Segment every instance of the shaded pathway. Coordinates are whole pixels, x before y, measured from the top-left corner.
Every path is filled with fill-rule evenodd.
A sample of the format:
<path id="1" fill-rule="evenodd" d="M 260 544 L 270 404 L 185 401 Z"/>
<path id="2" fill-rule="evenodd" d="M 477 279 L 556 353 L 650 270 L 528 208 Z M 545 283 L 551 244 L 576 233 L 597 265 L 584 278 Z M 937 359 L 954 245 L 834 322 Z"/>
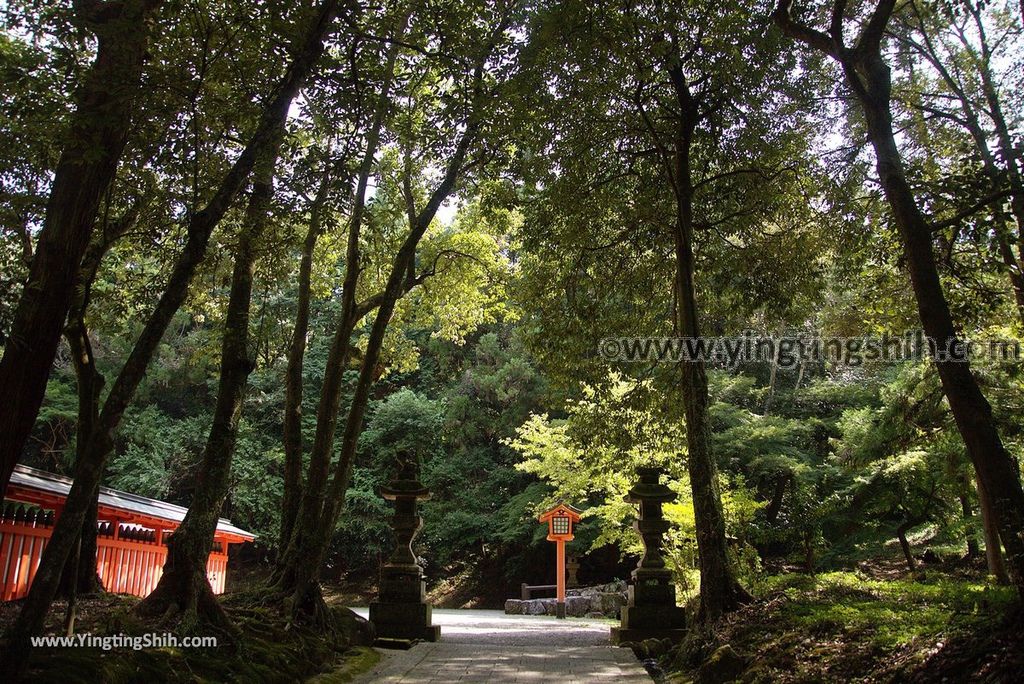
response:
<path id="1" fill-rule="evenodd" d="M 577 619 L 557 620 L 553 617 L 506 615 L 500 611 L 468 610 L 435 610 L 433 622 L 442 626 L 442 637 L 439 643 L 421 643 L 406 651 L 382 651 L 384 657 L 373 670 L 357 678 L 354 682 L 400 682 L 404 684 L 435 682 L 577 682 L 612 681 L 630 684 L 647 684 L 652 681 L 630 650 L 610 646 L 608 640 L 611 621 Z M 366 609 L 356 609 L 356 613 L 366 616 Z"/>

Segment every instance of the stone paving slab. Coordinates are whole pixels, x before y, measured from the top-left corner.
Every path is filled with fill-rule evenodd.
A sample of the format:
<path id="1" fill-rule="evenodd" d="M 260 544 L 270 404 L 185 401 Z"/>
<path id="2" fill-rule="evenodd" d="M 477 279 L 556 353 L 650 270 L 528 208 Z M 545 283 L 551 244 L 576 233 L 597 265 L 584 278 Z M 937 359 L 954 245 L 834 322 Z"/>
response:
<path id="1" fill-rule="evenodd" d="M 649 684 L 652 680 L 630 650 L 610 646 L 608 640 L 610 621 L 563 620 L 542 616 L 507 616 L 497 611 L 460 610 L 456 611 L 436 611 L 434 622 L 442 626 L 441 642 L 421 643 L 406 651 L 382 651 L 384 656 L 376 668 L 353 680 L 360 684 L 375 682 L 414 684 L 493 682 L 564 682 L 568 684 L 611 681 L 629 684 Z"/>
<path id="2" fill-rule="evenodd" d="M 421 643 L 408 650 L 386 656 L 376 668 L 354 680 L 360 683 L 378 682 L 410 684 L 509 682 L 563 682 L 567 684 L 595 682 L 621 682 L 629 684 L 649 684 L 652 680 L 630 651 L 608 646 L 575 646 L 543 653 L 529 653 L 522 647 L 510 647 L 497 645 L 442 643 Z"/>

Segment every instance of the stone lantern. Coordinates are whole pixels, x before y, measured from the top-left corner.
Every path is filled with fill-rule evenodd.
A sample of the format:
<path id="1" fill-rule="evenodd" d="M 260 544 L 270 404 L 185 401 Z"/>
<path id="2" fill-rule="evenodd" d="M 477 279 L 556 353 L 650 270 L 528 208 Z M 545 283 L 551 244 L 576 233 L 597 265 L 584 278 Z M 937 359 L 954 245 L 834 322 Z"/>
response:
<path id="1" fill-rule="evenodd" d="M 662 468 L 642 467 L 637 469 L 639 481 L 628 493 L 624 500 L 639 506 L 639 517 L 634 526 L 641 538 L 644 548 L 644 553 L 632 575 L 633 581 L 628 590 L 628 604 L 622 608 L 621 625 L 611 629 L 612 643 L 635 642 L 650 638 L 670 638 L 678 641 L 685 633 L 685 612 L 675 601 L 675 587 L 670 569 L 666 568 L 662 552 L 663 536 L 672 526 L 663 516 L 662 505 L 676 499 L 677 495 L 667 486 L 661 483 Z"/>
<path id="2" fill-rule="evenodd" d="M 579 587 L 578 573 L 580 566 L 580 561 L 578 556 L 574 555 L 569 555 L 566 562 L 567 575 L 566 586 L 569 588 L 575 588 Z"/>
<path id="3" fill-rule="evenodd" d="M 379 598 L 370 604 L 369 617 L 375 628 L 378 638 L 391 639 L 419 639 L 436 642 L 440 635 L 440 626 L 431 625 L 431 606 L 426 602 L 425 581 L 411 544 L 424 523 L 417 511 L 418 502 L 430 499 L 431 493 L 418 480 L 418 465 L 414 458 L 404 455 L 400 460 L 398 476 L 379 491 L 384 499 L 394 501 L 395 509 L 392 522 L 396 543 L 393 551 L 381 571 Z"/>

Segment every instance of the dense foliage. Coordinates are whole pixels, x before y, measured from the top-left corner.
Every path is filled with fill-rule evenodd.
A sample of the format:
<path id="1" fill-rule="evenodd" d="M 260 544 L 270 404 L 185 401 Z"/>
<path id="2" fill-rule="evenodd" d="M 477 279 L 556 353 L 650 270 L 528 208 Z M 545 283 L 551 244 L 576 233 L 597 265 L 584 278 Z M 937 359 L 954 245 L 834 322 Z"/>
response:
<path id="1" fill-rule="evenodd" d="M 857 566 L 883 557 L 913 572 L 942 561 L 974 576 L 967 599 L 932 576 L 892 587 L 870 584 L 877 597 L 851 620 L 882 619 L 899 595 L 922 601 L 937 584 L 959 611 L 990 576 L 1024 590 L 1020 465 L 1024 460 L 1024 269 L 1024 15 L 1012 2 L 732 2 L 628 3 L 569 0 L 363 3 L 214 0 L 13 0 L 3 6 L 0 59 L 0 346 L 5 358 L 46 355 L 19 335 L 62 323 L 49 374 L 28 374 L 46 390 L 19 462 L 187 506 L 209 523 L 221 514 L 259 537 L 243 561 L 263 574 L 268 602 L 316 621 L 320 579 L 365 588 L 391 549 L 390 506 L 379 493 L 410 457 L 433 496 L 421 509 L 425 524 L 416 546 L 431 586 L 460 582 L 457 603 L 495 604 L 519 583 L 550 578 L 552 555 L 535 515 L 561 499 L 584 510 L 571 552 L 580 557 L 585 582 L 622 578 L 642 551 L 627 493 L 640 466 L 659 466 L 678 500 L 666 506 L 668 560 L 684 602 L 700 594 L 710 517 L 723 512 L 727 567 L 753 596 L 784 590 L 781 573 L 821 574 L 828 592 L 847 586 Z M 680 337 L 698 330 L 705 336 L 840 339 L 841 358 L 792 356 L 684 365 L 607 354 L 604 339 Z M 1016 358 L 873 360 L 851 339 L 921 330 L 1002 343 Z M 63 205 L 75 206 L 77 237 L 54 247 Z M 904 643 L 899 622 L 874 635 L 888 647 Z M 73 171 L 93 164 L 97 186 L 74 183 Z M 96 80 L 113 65 L 122 67 L 116 88 Z M 57 281 L 37 265 L 68 259 Z M 739 608 L 739 602 L 699 614 L 702 621 Z M 788 616 L 814 626 L 825 618 L 813 613 Z M 78 528 L 53 547 L 68 553 Z"/>

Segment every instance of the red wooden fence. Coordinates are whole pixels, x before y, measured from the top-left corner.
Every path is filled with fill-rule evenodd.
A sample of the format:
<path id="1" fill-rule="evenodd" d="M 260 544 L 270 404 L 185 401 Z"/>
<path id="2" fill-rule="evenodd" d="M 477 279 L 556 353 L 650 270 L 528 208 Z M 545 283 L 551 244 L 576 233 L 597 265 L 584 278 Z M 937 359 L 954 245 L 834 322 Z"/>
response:
<path id="1" fill-rule="evenodd" d="M 161 575 L 167 552 L 160 531 L 118 524 L 116 533 L 111 523 L 100 523 L 97 540 L 97 571 L 106 590 L 115 593 L 124 593 L 144 597 L 154 589 Z M 0 600 L 9 601 L 25 596 L 37 569 L 42 552 L 50 537 L 54 518 L 53 512 L 23 507 L 1 506 L 0 511 Z M 214 594 L 222 594 L 225 589 L 227 558 L 223 544 L 217 542 L 208 560 L 207 571 Z"/>

